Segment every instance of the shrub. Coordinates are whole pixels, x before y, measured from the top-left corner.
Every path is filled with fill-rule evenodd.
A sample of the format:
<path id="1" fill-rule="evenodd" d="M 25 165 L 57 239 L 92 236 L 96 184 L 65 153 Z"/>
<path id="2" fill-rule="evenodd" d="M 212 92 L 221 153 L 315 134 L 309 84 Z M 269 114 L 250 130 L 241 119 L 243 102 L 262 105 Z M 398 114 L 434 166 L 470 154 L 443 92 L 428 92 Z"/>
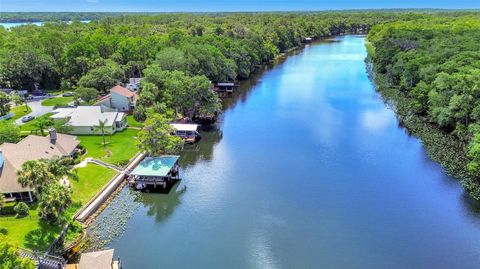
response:
<path id="1" fill-rule="evenodd" d="M 125 167 L 129 162 L 129 160 L 127 159 L 123 159 L 125 160 L 121 160 L 114 162 L 114 164 L 120 167 Z"/>
<path id="2" fill-rule="evenodd" d="M 25 216 L 29 214 L 29 208 L 27 204 L 23 202 L 19 202 L 14 208 L 15 213 L 16 213 L 20 216 Z"/>

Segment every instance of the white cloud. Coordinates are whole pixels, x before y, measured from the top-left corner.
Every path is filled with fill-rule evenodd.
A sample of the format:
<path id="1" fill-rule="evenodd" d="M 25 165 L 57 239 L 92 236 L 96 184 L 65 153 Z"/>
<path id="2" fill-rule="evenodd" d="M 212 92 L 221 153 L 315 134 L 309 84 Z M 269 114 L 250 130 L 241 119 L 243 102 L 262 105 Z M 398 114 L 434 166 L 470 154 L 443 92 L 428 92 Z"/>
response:
<path id="1" fill-rule="evenodd" d="M 95 3 L 95 4 L 99 2 L 98 0 L 85 0 L 90 3 Z"/>

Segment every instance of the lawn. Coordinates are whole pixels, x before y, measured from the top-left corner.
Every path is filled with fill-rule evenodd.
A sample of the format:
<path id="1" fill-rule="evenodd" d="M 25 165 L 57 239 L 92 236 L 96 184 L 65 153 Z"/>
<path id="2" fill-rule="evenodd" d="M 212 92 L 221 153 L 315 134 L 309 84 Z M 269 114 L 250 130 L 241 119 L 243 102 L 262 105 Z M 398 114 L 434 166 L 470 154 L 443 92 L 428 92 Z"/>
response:
<path id="1" fill-rule="evenodd" d="M 74 101 L 74 97 L 54 97 L 52 98 L 46 99 L 41 102 L 41 105 L 44 106 L 66 106 L 70 103 Z"/>
<path id="2" fill-rule="evenodd" d="M 128 115 L 127 118 L 127 122 L 129 127 L 135 127 L 142 128 L 144 125 L 144 123 L 136 121 L 133 117 L 133 115 Z"/>
<path id="3" fill-rule="evenodd" d="M 51 114 L 52 115 L 54 114 L 50 112 L 51 113 L 48 113 L 26 123 L 20 126 L 20 130 L 23 131 L 36 131 L 37 129 L 37 127 L 35 127 L 35 122 L 37 122 L 39 118 L 50 118 Z"/>
<path id="4" fill-rule="evenodd" d="M 135 143 L 135 137 L 139 130 L 127 129 L 121 132 L 118 132 L 111 136 L 105 135 L 106 147 L 103 146 L 102 137 L 101 135 L 93 136 L 77 136 L 80 141 L 82 146 L 88 150 L 84 157 L 92 157 L 110 163 L 115 164 L 119 162 L 124 162 L 132 158 L 138 151 L 137 145 Z"/>
<path id="5" fill-rule="evenodd" d="M 47 249 L 63 228 L 63 224 L 52 225 L 41 219 L 38 215 L 37 203 L 30 204 L 30 211 L 28 216 L 21 218 L 17 218 L 14 216 L 0 216 L 0 227 L 7 228 L 8 232 L 7 237 L 11 243 L 25 248 L 43 251 Z M 77 169 L 78 176 L 78 180 L 70 180 L 72 191 L 72 197 L 73 203 L 64 213 L 67 219 L 71 219 L 80 207 L 89 201 L 115 174 L 115 171 L 96 165 L 90 164 L 85 167 Z M 79 231 L 70 232 L 70 240 L 77 235 Z M 13 207 L 15 203 L 11 203 L 6 206 Z"/>
<path id="6" fill-rule="evenodd" d="M 8 120 L 14 121 L 30 113 L 31 112 L 31 108 L 29 106 L 21 105 L 22 106 L 17 106 L 10 109 L 10 113 L 12 113 L 12 111 L 15 115 L 10 119 Z"/>
<path id="7" fill-rule="evenodd" d="M 30 211 L 28 216 L 21 218 L 17 218 L 13 216 L 7 216 L 9 217 L 1 216 L 0 219 L 0 227 L 5 227 L 8 231 L 7 237 L 11 243 L 19 246 L 37 250 L 46 250 L 53 241 L 58 235 L 62 228 L 61 224 L 53 226 L 38 217 L 37 203 L 35 203 L 30 205 Z"/>
<path id="8" fill-rule="evenodd" d="M 110 169 L 105 168 L 101 166 L 93 164 L 89 164 L 85 167 L 75 169 L 77 170 L 78 180 L 71 179 L 70 182 L 73 193 L 72 197 L 74 202 L 78 202 L 84 205 L 117 173 Z"/>

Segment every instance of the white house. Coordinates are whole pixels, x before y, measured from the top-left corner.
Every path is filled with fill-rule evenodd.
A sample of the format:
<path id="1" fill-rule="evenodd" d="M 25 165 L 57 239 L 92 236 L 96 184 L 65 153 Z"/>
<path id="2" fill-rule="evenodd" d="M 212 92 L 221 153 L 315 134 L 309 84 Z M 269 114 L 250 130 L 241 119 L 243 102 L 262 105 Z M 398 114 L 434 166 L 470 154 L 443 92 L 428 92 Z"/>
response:
<path id="1" fill-rule="evenodd" d="M 105 123 L 105 132 L 111 134 L 123 130 L 127 127 L 127 119 L 126 114 L 104 106 L 77 106 L 79 107 L 67 108 L 58 108 L 51 112 L 55 113 L 51 117 L 53 120 L 66 119 L 73 130 L 69 133 L 76 134 L 101 134 L 101 131 L 96 128 L 99 124 L 99 120 Z"/>
<path id="2" fill-rule="evenodd" d="M 11 143 L 4 143 L 0 145 L 0 193 L 4 194 L 7 201 L 33 201 L 33 189 L 27 186 L 23 186 L 17 181 L 18 177 L 17 173 L 21 168 L 23 163 L 30 160 L 47 159 L 51 159 L 55 157 L 61 157 L 72 156 L 80 143 L 75 136 L 61 134 L 57 134 L 52 128 L 48 137 L 29 135 L 19 142 L 15 144 Z"/>

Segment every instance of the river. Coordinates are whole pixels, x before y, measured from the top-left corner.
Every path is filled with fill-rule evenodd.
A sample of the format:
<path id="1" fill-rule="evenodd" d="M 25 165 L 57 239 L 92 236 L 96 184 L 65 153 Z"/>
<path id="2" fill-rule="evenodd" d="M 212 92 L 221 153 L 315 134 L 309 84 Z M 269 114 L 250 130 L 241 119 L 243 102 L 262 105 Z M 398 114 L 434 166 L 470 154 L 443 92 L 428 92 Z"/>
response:
<path id="1" fill-rule="evenodd" d="M 44 25 L 45 22 L 2 22 L 4 23 L 0 23 L 0 26 L 2 26 L 7 29 L 11 29 L 9 28 L 25 25 L 33 25 L 40 26 Z M 91 21 L 89 20 L 83 20 L 79 22 L 85 23 L 89 23 Z M 73 21 L 69 21 L 66 23 L 70 23 Z"/>
<path id="2" fill-rule="evenodd" d="M 203 139 L 196 148 L 181 154 L 181 184 L 168 195 L 135 193 L 125 188 L 101 215 L 95 225 L 105 231 L 117 233 L 105 246 L 114 248 L 126 268 L 348 268 L 477 268 L 480 261 L 480 207 L 464 193 L 458 181 L 446 175 L 442 167 L 430 160 L 420 142 L 399 125 L 394 113 L 382 101 L 368 77 L 364 60 L 366 56 L 363 36 L 343 36 L 307 46 L 243 84 L 235 98 L 226 101 L 227 107 L 219 127 L 203 132 Z"/>

